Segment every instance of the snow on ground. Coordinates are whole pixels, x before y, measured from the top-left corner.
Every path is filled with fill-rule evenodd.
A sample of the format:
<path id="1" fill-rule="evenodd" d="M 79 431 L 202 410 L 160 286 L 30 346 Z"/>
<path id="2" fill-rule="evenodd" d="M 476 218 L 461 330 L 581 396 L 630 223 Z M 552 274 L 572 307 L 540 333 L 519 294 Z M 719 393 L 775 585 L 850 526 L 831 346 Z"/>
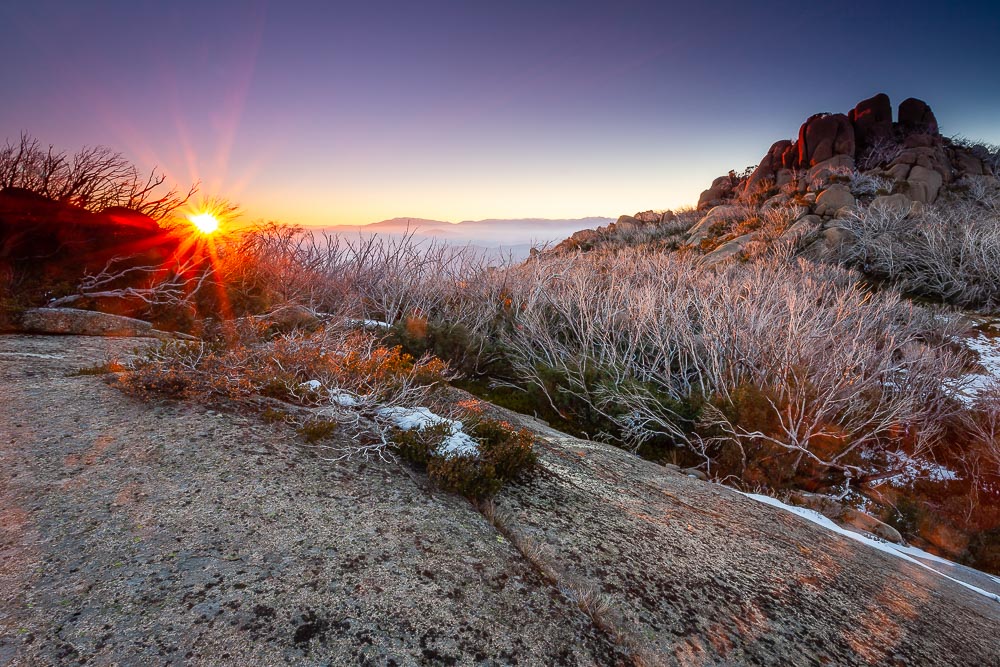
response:
<path id="1" fill-rule="evenodd" d="M 957 341 L 978 355 L 978 361 L 985 371 L 981 372 L 971 373 L 960 378 L 956 386 L 960 398 L 967 403 L 972 403 L 982 393 L 992 387 L 997 387 L 1000 382 L 1000 337 L 991 337 L 979 331 L 975 337 L 961 338 Z"/>
<path id="2" fill-rule="evenodd" d="M 378 320 L 368 319 L 346 319 L 345 322 L 348 326 L 361 327 L 367 329 L 388 329 L 392 326 L 390 323 Z"/>
<path id="3" fill-rule="evenodd" d="M 949 576 L 925 564 L 921 559 L 933 561 L 955 567 L 960 567 L 956 564 L 913 547 L 892 544 L 867 535 L 860 534 L 840 527 L 828 518 L 816 511 L 800 507 L 790 506 L 770 496 L 748 493 L 743 493 L 748 497 L 768 505 L 793 513 L 830 531 L 864 544 L 883 552 L 915 564 L 963 586 L 994 601 L 1000 602 L 1000 596 Z M 997 580 L 991 574 L 987 577 Z"/>
<path id="4" fill-rule="evenodd" d="M 959 479 L 958 473 L 944 466 L 928 461 L 911 457 L 904 452 L 887 453 L 890 468 L 898 466 L 902 472 L 886 480 L 894 486 L 899 487 L 910 486 L 916 479 L 928 479 L 935 482 L 941 482 Z"/>
<path id="5" fill-rule="evenodd" d="M 456 456 L 478 456 L 479 452 L 477 443 L 467 434 L 463 430 L 463 422 L 449 419 L 437 415 L 425 407 L 410 408 L 402 407 L 387 407 L 379 410 L 377 414 L 381 417 L 389 421 L 402 430 L 421 430 L 427 427 L 445 423 L 450 424 L 450 434 L 442 442 L 438 448 L 437 453 L 445 457 Z"/>

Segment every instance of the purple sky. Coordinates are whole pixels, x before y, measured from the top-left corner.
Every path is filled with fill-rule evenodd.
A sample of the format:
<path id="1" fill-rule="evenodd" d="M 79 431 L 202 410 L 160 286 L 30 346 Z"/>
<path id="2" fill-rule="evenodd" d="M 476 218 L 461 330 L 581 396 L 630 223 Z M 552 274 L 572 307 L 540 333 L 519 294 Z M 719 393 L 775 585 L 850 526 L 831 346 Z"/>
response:
<path id="1" fill-rule="evenodd" d="M 445 219 L 606 216 L 691 204 L 716 175 L 757 162 L 774 140 L 793 136 L 803 119 L 818 111 L 846 111 L 857 101 L 883 90 L 897 103 L 907 96 L 921 97 L 933 106 L 944 132 L 1000 143 L 1000 80 L 995 49 L 1000 30 L 1000 2 L 927 3 L 919 2 L 818 3 L 796 2 L 681 3 L 657 2 L 208 2 L 50 2 L 34 0 L 0 6 L 0 126 L 11 139 L 23 130 L 67 150 L 98 142 L 121 150 L 143 166 L 160 165 L 180 184 L 201 178 L 204 193 L 230 197 L 250 216 L 307 224 L 363 223 L 399 216 Z"/>

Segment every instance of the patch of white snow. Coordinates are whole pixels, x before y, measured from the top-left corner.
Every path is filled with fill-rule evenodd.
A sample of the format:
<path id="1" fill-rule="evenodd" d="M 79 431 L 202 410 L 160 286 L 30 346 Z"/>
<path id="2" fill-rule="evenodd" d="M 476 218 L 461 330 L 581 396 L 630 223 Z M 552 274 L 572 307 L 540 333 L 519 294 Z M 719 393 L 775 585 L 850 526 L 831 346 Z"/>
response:
<path id="1" fill-rule="evenodd" d="M 948 576 L 922 562 L 917 558 L 926 558 L 951 565 L 956 564 L 913 547 L 897 545 L 868 536 L 844 529 L 823 515 L 813 510 L 788 505 L 772 497 L 760 494 L 744 493 L 744 495 L 757 501 L 795 514 L 834 533 L 865 544 L 880 551 L 913 563 L 938 575 L 961 585 L 977 593 L 1000 603 L 1000 596 L 954 578 Z"/>
<path id="2" fill-rule="evenodd" d="M 448 419 L 437 415 L 427 408 L 423 407 L 409 408 L 395 406 L 380 409 L 377 413 L 380 417 L 389 421 L 402 430 L 421 430 L 427 427 L 445 423 L 450 425 L 450 433 L 439 446 L 437 452 L 444 457 L 456 456 L 477 456 L 479 452 L 477 443 L 467 434 L 463 430 L 463 425 L 462 421 Z"/>

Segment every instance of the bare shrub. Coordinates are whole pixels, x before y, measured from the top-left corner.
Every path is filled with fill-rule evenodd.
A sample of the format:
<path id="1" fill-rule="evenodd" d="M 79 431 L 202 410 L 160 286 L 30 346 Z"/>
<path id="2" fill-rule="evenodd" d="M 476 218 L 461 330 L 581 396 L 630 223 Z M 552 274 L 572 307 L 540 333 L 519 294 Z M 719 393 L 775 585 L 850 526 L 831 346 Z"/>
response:
<path id="1" fill-rule="evenodd" d="M 874 294 L 862 286 L 859 274 L 836 267 L 799 262 L 765 261 L 728 265 L 718 271 L 702 272 L 690 261 L 671 255 L 622 251 L 578 256 L 535 265 L 520 293 L 514 325 L 503 338 L 518 374 L 545 394 L 557 410 L 566 393 L 618 426 L 618 437 L 631 448 L 662 434 L 694 450 L 715 455 L 724 444 L 766 443 L 847 475 L 861 476 L 896 431 L 923 433 L 920 447 L 934 439 L 937 406 L 949 406 L 943 380 L 957 373 L 959 360 L 948 351 L 932 318 L 890 292 Z M 768 423 L 755 424 L 727 410 L 739 402 L 736 392 L 746 386 L 757 387 Z M 696 396 L 718 406 L 693 423 L 679 413 Z"/>
<path id="2" fill-rule="evenodd" d="M 903 144 L 896 137 L 882 137 L 877 139 L 866 147 L 863 153 L 859 158 L 857 162 L 858 168 L 862 171 L 870 171 L 887 165 L 897 158 L 901 154 L 904 149 Z"/>
<path id="3" fill-rule="evenodd" d="M 982 203 L 969 199 L 959 199 L 940 206 L 927 206 L 917 213 L 888 206 L 874 205 L 860 209 L 848 216 L 841 224 L 857 238 L 856 243 L 845 246 L 843 259 L 856 264 L 866 272 L 896 281 L 903 290 L 932 297 L 965 307 L 993 309 L 1000 303 L 1000 212 L 994 199 L 986 199 Z"/>
<path id="4" fill-rule="evenodd" d="M 103 146 L 85 147 L 71 155 L 50 145 L 45 147 L 36 139 L 23 133 L 17 143 L 7 142 L 0 150 L 0 188 L 14 187 L 26 189 L 54 200 L 68 203 L 93 211 L 100 211 L 115 207 L 124 207 L 147 215 L 155 220 L 163 219 L 185 204 L 198 189 L 193 185 L 186 193 L 174 188 L 164 188 L 167 176 L 155 169 L 145 176 L 120 153 Z"/>

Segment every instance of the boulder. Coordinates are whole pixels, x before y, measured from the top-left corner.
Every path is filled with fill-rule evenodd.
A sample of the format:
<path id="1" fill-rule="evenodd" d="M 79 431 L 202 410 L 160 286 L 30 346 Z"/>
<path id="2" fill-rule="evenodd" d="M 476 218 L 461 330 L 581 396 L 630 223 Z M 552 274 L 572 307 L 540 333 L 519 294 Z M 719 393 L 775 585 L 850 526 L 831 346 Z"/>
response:
<path id="1" fill-rule="evenodd" d="M 808 189 L 818 190 L 826 187 L 837 178 L 842 179 L 849 176 L 855 170 L 855 163 L 853 157 L 846 155 L 838 155 L 815 165 L 809 169 L 806 181 Z"/>
<path id="2" fill-rule="evenodd" d="M 578 231 L 571 235 L 570 240 L 578 246 L 582 246 L 592 244 L 600 239 L 600 235 L 595 229 L 586 229 Z M 619 220 L 620 222 L 622 218 L 627 218 L 630 216 L 622 216 Z"/>
<path id="3" fill-rule="evenodd" d="M 986 169 L 982 159 L 976 156 L 970 151 L 959 149 L 954 153 L 954 162 L 960 172 L 965 175 L 976 176 L 980 176 L 986 174 Z"/>
<path id="4" fill-rule="evenodd" d="M 859 152 L 876 142 L 890 138 L 893 133 L 892 107 L 890 99 L 885 93 L 880 93 L 858 103 L 854 109 L 849 113 L 849 118 L 854 127 L 857 146 Z"/>
<path id="5" fill-rule="evenodd" d="M 666 210 L 662 215 L 660 219 L 660 224 L 664 224 L 676 221 L 678 216 L 671 210 Z"/>
<path id="6" fill-rule="evenodd" d="M 792 144 L 791 140 L 782 140 L 774 143 L 762 159 L 756 169 L 752 172 L 745 185 L 744 192 L 749 194 L 763 182 L 767 180 L 775 181 L 776 172 L 782 168 L 782 157 Z"/>
<path id="7" fill-rule="evenodd" d="M 815 214 L 826 217 L 831 217 L 836 215 L 842 208 L 856 206 L 856 201 L 849 189 L 843 185 L 834 185 L 820 192 L 816 199 Z"/>
<path id="8" fill-rule="evenodd" d="M 621 234 L 627 234 L 637 231 L 645 226 L 644 222 L 636 217 L 632 216 L 623 215 L 618 218 L 615 224 L 615 232 Z"/>
<path id="9" fill-rule="evenodd" d="M 856 146 L 853 126 L 845 114 L 816 114 L 808 119 L 801 127 L 797 144 L 798 148 L 798 167 L 803 168 L 814 166 L 837 155 L 848 155 L 854 158 Z"/>
<path id="10" fill-rule="evenodd" d="M 714 266 L 737 255 L 751 239 L 752 234 L 746 234 L 724 243 L 706 255 L 699 261 L 699 265 L 705 268 Z"/>
<path id="11" fill-rule="evenodd" d="M 833 251 L 845 246 L 852 246 L 857 240 L 856 235 L 851 231 L 840 225 L 841 221 L 834 220 L 831 225 L 823 231 L 823 242 L 828 250 Z"/>
<path id="12" fill-rule="evenodd" d="M 909 185 L 909 196 L 915 201 L 929 204 L 934 202 L 937 197 L 944 180 L 941 174 L 937 171 L 917 165 L 912 167 L 907 178 Z"/>
<path id="13" fill-rule="evenodd" d="M 793 181 L 793 174 L 790 168 L 780 168 L 775 175 L 775 186 L 781 187 L 790 183 Z"/>
<path id="14" fill-rule="evenodd" d="M 745 215 L 745 211 L 744 207 L 728 205 L 729 206 L 717 206 L 713 208 L 689 230 L 689 235 L 686 241 L 689 244 L 696 244 L 708 236 L 709 231 L 712 226 L 716 224 L 722 224 L 736 220 Z"/>
<path id="15" fill-rule="evenodd" d="M 816 215 L 806 215 L 795 222 L 784 232 L 780 235 L 779 240 L 784 241 L 795 240 L 812 232 L 819 228 L 822 223 L 822 219 Z"/>
<path id="16" fill-rule="evenodd" d="M 901 544 L 905 541 L 895 528 L 869 515 L 852 508 L 846 508 L 838 518 L 839 522 L 845 527 L 856 532 L 869 533 L 889 542 Z"/>
<path id="17" fill-rule="evenodd" d="M 798 153 L 798 145 L 796 141 L 794 141 L 782 152 L 781 161 L 781 167 L 784 169 L 792 169 L 797 167 Z"/>
<path id="18" fill-rule="evenodd" d="M 788 194 L 783 193 L 779 193 L 767 199 L 761 205 L 761 209 L 764 210 L 783 207 L 789 202 L 790 198 Z"/>
<path id="19" fill-rule="evenodd" d="M 25 189 L 9 187 L 0 190 L 0 274 L 13 269 L 25 274 L 42 276 L 50 284 L 63 282 L 75 285 L 84 274 L 100 272 L 114 258 L 130 258 L 119 263 L 119 270 L 135 266 L 159 265 L 169 260 L 179 248 L 181 239 L 147 216 L 132 210 L 117 208 L 97 213 L 63 202 L 52 200 Z"/>
<path id="20" fill-rule="evenodd" d="M 138 319 L 94 311 L 90 311 L 68 308 L 37 308 L 25 310 L 20 319 L 20 325 L 23 330 L 30 333 L 68 335 L 173 338 L 181 338 L 193 341 L 193 337 L 182 334 L 162 332 L 154 329 L 151 323 Z"/>
<path id="21" fill-rule="evenodd" d="M 698 210 L 706 209 L 723 204 L 726 200 L 732 197 L 734 186 L 734 177 L 730 175 L 726 175 L 715 179 L 709 189 L 702 192 L 697 206 Z"/>
<path id="22" fill-rule="evenodd" d="M 908 164 L 894 164 L 886 170 L 887 175 L 897 182 L 901 182 L 906 180 L 912 167 Z"/>
<path id="23" fill-rule="evenodd" d="M 637 213 L 632 217 L 642 223 L 658 223 L 661 219 L 662 214 L 650 210 L 643 212 Z"/>
<path id="24" fill-rule="evenodd" d="M 906 194 L 898 193 L 896 194 L 879 196 L 874 199 L 870 206 L 874 207 L 891 209 L 900 213 L 908 213 L 912 212 L 913 202 Z"/>
<path id="25" fill-rule="evenodd" d="M 907 134 L 922 134 L 937 135 L 939 130 L 936 118 L 929 105 L 921 100 L 914 98 L 909 98 L 900 103 L 897 117 L 900 128 Z"/>

